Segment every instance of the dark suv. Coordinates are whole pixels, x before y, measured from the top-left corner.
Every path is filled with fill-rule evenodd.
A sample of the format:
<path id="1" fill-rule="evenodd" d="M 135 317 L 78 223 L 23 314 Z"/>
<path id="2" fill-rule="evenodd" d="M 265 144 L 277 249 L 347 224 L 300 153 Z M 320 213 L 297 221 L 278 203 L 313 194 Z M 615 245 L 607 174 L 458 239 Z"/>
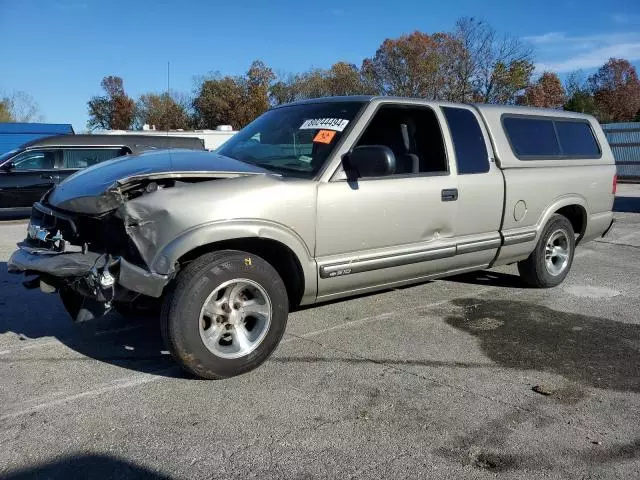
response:
<path id="1" fill-rule="evenodd" d="M 30 212 L 32 204 L 38 201 L 44 193 L 78 170 L 121 156 L 149 150 L 181 148 L 181 149 L 204 150 L 204 142 L 199 138 L 141 135 L 59 135 L 34 140 L 0 156 L 0 213 L 25 214 Z"/>

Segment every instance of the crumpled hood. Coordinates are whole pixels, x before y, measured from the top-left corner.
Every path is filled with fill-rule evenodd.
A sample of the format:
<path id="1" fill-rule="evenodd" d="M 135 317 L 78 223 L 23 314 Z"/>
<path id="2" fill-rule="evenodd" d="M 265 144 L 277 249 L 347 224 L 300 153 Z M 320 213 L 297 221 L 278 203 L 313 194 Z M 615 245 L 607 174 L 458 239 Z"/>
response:
<path id="1" fill-rule="evenodd" d="M 104 194 L 115 191 L 121 186 L 133 180 L 144 178 L 162 178 L 201 177 L 205 178 L 228 177 L 257 174 L 268 174 L 267 170 L 207 151 L 181 150 L 175 149 L 148 152 L 116 158 L 79 171 L 61 182 L 47 197 L 47 202 L 52 206 L 79 213 L 98 214 L 117 207 L 112 198 L 106 198 Z"/>

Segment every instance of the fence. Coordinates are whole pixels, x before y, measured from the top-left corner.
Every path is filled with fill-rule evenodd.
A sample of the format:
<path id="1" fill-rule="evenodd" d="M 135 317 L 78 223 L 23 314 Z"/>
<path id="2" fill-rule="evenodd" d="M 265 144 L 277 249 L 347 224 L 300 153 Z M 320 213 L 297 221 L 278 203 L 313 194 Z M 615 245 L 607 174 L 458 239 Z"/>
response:
<path id="1" fill-rule="evenodd" d="M 621 123 L 603 124 L 602 127 L 613 152 L 616 163 L 618 177 L 620 180 L 635 181 L 640 181 L 640 122 L 631 122 L 629 123 Z"/>

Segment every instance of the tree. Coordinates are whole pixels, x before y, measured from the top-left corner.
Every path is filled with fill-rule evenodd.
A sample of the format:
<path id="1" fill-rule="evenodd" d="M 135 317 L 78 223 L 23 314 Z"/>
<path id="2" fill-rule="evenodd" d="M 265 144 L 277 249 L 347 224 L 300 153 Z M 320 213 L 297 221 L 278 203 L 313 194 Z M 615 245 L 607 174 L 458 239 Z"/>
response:
<path id="1" fill-rule="evenodd" d="M 605 122 L 621 122 L 632 121 L 640 108 L 640 82 L 635 68 L 625 59 L 610 58 L 598 71 L 589 78 L 590 87 L 593 93 L 596 110 L 600 121 Z"/>
<path id="2" fill-rule="evenodd" d="M 280 74 L 275 82 L 271 86 L 269 94 L 270 98 L 270 103 L 275 106 L 292 102 L 298 99 L 299 96 L 297 91 L 298 83 L 298 75 L 290 74 L 286 75 Z"/>
<path id="3" fill-rule="evenodd" d="M 271 85 L 270 94 L 271 104 L 276 105 L 304 99 L 331 96 L 360 95 L 373 94 L 377 93 L 374 87 L 367 83 L 357 66 L 340 60 L 327 69 L 314 68 L 306 72 L 294 75 L 282 76 Z"/>
<path id="4" fill-rule="evenodd" d="M 500 35 L 489 25 L 472 17 L 462 17 L 456 23 L 453 37 L 463 46 L 458 63 L 454 67 L 457 80 L 456 94 L 454 100 L 462 102 L 474 101 L 488 103 L 515 103 L 520 93 L 529 85 L 534 69 L 532 50 L 518 39 L 508 35 Z"/>
<path id="5" fill-rule="evenodd" d="M 275 76 L 271 68 L 259 60 L 255 60 L 251 65 L 246 74 L 245 87 L 245 94 L 247 98 L 245 117 L 243 120 L 243 124 L 251 121 L 269 109 L 270 105 L 269 98 L 270 85 L 275 80 Z"/>
<path id="6" fill-rule="evenodd" d="M 519 98 L 518 103 L 536 107 L 558 109 L 562 109 L 565 99 L 565 91 L 557 74 L 550 72 L 544 72 L 535 83 L 527 87 L 523 95 Z"/>
<path id="7" fill-rule="evenodd" d="M 40 113 L 39 106 L 30 95 L 22 91 L 16 91 L 10 95 L 3 97 L 0 101 L 0 121 L 5 122 L 25 122 L 42 121 L 43 117 Z"/>
<path id="8" fill-rule="evenodd" d="M 125 94 L 122 78 L 115 76 L 108 76 L 103 78 L 101 85 L 106 94 L 102 96 L 95 96 L 90 99 L 88 103 L 89 120 L 86 126 L 90 129 L 100 128 L 103 129 L 129 129 L 133 123 L 135 116 L 135 101 Z"/>
<path id="9" fill-rule="evenodd" d="M 382 94 L 419 97 L 430 99 L 448 99 L 451 95 L 453 78 L 452 73 L 464 50 L 459 42 L 447 33 L 438 33 L 431 35 L 417 31 L 408 35 L 403 35 L 397 39 L 386 39 L 380 46 L 373 57 L 363 60 L 361 73 L 365 86 Z"/>
<path id="10" fill-rule="evenodd" d="M 245 107 L 245 98 L 242 83 L 238 78 L 228 76 L 220 78 L 213 78 L 203 81 L 196 97 L 193 102 L 193 106 L 196 116 L 198 126 L 202 128 L 213 128 L 223 124 L 230 124 L 236 129 L 242 127 L 245 121 L 244 109 Z"/>
<path id="11" fill-rule="evenodd" d="M 295 77 L 295 83 L 293 87 L 297 100 L 330 96 L 331 87 L 329 83 L 328 72 L 322 69 L 315 68 L 300 74 Z"/>
<path id="12" fill-rule="evenodd" d="M 272 70 L 261 61 L 255 60 L 244 76 L 229 76 L 221 77 L 219 73 L 215 74 L 211 77 L 201 80 L 193 104 L 197 125 L 203 128 L 213 128 L 222 124 L 229 124 L 236 128 L 242 128 L 270 107 L 270 92 L 275 76 Z"/>
<path id="13" fill-rule="evenodd" d="M 589 87 L 584 80 L 584 76 L 581 71 L 576 71 L 569 74 L 565 82 L 566 102 L 563 106 L 564 110 L 593 115 L 595 115 L 596 111 L 594 99 Z"/>
<path id="14" fill-rule="evenodd" d="M 14 120 L 12 115 L 10 109 L 8 101 L 5 100 L 7 99 L 1 99 L 0 102 L 0 122 L 13 122 Z"/>
<path id="15" fill-rule="evenodd" d="M 373 89 L 366 86 L 359 70 L 356 65 L 341 61 L 333 65 L 328 71 L 326 77 L 329 94 L 334 96 L 355 95 L 372 94 L 376 93 Z"/>
<path id="16" fill-rule="evenodd" d="M 188 106 L 188 100 L 174 93 L 170 94 L 165 92 L 161 94 L 149 93 L 141 95 L 136 106 L 136 117 L 138 125 L 154 125 L 158 130 L 186 129 L 190 127 L 190 118 L 187 110 Z"/>

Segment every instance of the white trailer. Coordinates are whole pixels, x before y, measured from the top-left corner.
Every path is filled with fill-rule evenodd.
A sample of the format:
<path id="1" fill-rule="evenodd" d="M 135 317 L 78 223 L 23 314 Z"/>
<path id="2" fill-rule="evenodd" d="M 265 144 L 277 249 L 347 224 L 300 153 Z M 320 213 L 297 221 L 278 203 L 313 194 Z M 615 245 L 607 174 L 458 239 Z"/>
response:
<path id="1" fill-rule="evenodd" d="M 106 130 L 100 133 L 115 135 L 153 135 L 175 137 L 194 137 L 202 139 L 206 150 L 215 150 L 230 138 L 237 132 L 233 130 L 231 126 L 223 125 L 218 127 L 214 130 L 209 129 L 195 130 L 180 130 L 160 131 L 151 126 L 145 125 L 142 130 Z"/>

